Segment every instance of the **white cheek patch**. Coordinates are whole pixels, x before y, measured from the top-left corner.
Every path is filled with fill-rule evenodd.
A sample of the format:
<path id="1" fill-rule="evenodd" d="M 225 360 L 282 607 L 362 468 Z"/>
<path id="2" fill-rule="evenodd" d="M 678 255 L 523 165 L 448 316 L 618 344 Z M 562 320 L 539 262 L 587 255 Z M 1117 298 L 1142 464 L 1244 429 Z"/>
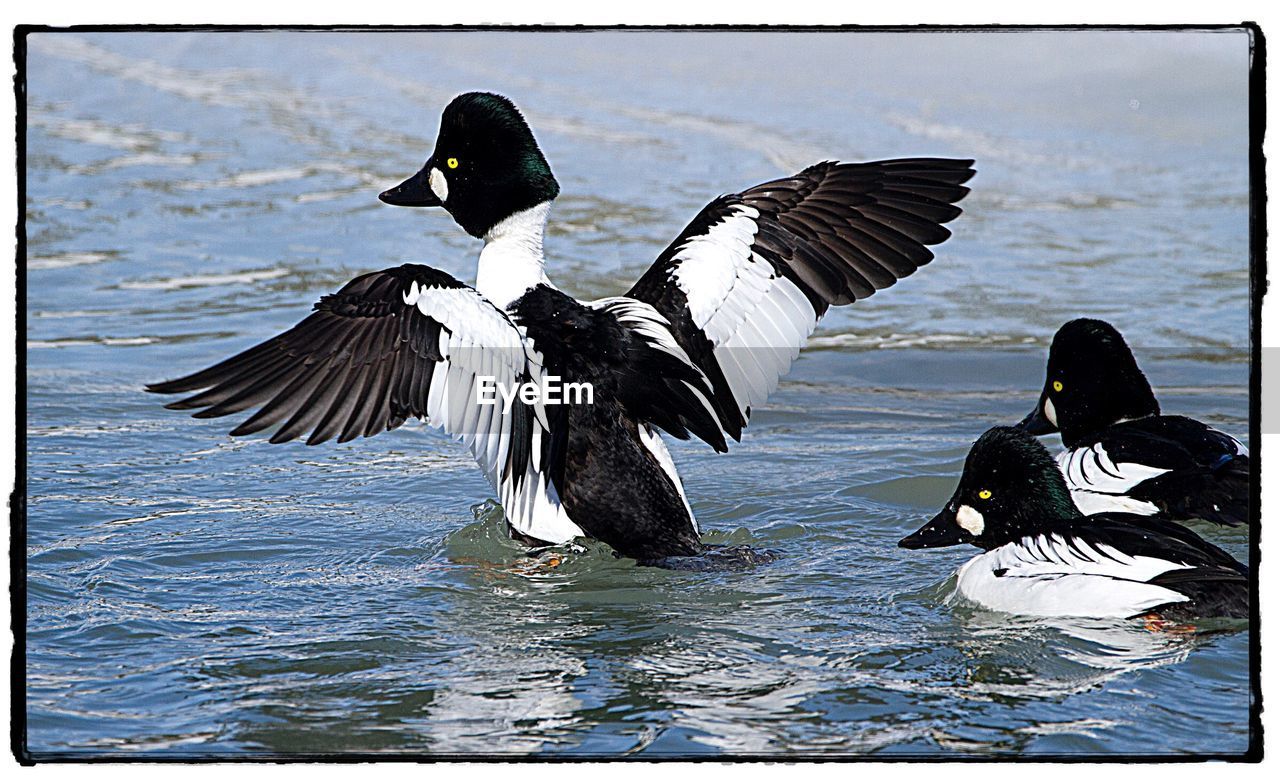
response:
<path id="1" fill-rule="evenodd" d="M 448 184 L 443 174 L 437 168 L 431 167 L 429 174 L 429 185 L 432 192 L 443 202 L 447 200 L 448 196 Z"/>
<path id="2" fill-rule="evenodd" d="M 983 515 L 978 511 L 967 505 L 961 505 L 957 512 L 957 522 L 960 527 L 972 535 L 976 537 L 981 535 L 985 527 Z"/>
<path id="3" fill-rule="evenodd" d="M 1056 410 L 1051 399 L 1046 396 L 1044 404 L 1044 414 L 1051 424 L 1057 427 L 1058 423 L 1056 415 Z"/>

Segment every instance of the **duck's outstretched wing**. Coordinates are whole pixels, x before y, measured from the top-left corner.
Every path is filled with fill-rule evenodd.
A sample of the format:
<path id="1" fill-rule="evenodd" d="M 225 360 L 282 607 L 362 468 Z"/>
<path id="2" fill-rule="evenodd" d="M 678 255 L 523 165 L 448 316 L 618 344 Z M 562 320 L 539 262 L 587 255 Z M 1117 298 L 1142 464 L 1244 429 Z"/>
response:
<path id="1" fill-rule="evenodd" d="M 946 240 L 951 233 L 941 225 L 962 213 L 955 204 L 970 191 L 961 185 L 974 174 L 971 160 L 920 158 L 849 164 L 823 162 L 790 176 L 711 201 L 660 256 L 626 295 L 651 305 L 671 322 L 676 340 L 713 384 L 723 432 L 738 440 L 751 406 L 766 399 L 829 307 L 865 298 L 905 277 L 934 258 L 928 247 Z"/>
<path id="2" fill-rule="evenodd" d="M 443 272 L 421 265 L 408 265 L 358 276 L 335 294 L 323 296 L 311 314 L 288 331 L 200 372 L 145 388 L 154 393 L 202 392 L 166 405 L 172 409 L 197 409 L 196 418 L 214 418 L 254 408 L 258 411 L 230 432 L 237 437 L 279 426 L 269 440 L 276 444 L 308 435 L 307 444 L 317 444 L 336 437 L 339 443 L 393 429 L 412 417 L 423 418 L 465 443 L 500 496 L 509 520 L 524 534 L 551 542 L 565 541 L 579 533 L 560 508 L 559 492 L 565 431 L 555 408 L 515 403 L 504 413 L 501 398 L 494 404 L 480 404 L 478 378 L 489 377 L 507 387 L 543 380 L 541 359 L 508 316 L 473 289 Z"/>

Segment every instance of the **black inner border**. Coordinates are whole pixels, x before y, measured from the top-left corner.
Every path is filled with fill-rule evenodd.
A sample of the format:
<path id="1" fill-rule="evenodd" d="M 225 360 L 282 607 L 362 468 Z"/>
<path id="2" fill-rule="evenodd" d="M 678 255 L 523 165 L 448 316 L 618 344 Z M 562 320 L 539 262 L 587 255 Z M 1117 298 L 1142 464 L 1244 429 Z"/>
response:
<path id="1" fill-rule="evenodd" d="M 568 763 L 601 763 L 610 761 L 728 763 L 778 762 L 795 763 L 909 762 L 1116 763 L 1261 762 L 1263 754 L 1259 588 L 1261 497 L 1259 446 L 1261 413 L 1261 301 L 1266 288 L 1266 185 L 1263 149 L 1266 109 L 1265 80 L 1266 40 L 1257 22 L 1245 21 L 1237 24 L 1065 25 L 731 25 L 727 24 L 671 25 L 398 25 L 102 24 L 58 26 L 21 24 L 14 28 L 17 194 L 15 326 L 15 486 L 10 498 L 10 609 L 14 646 L 11 662 L 10 749 L 20 765 L 116 763 L 180 764 L 185 763 L 363 763 L 367 762 Z M 125 754 L 85 755 L 29 752 L 27 743 L 26 638 L 27 423 L 26 390 L 26 87 L 27 36 L 33 33 L 140 32 L 443 32 L 473 31 L 508 32 L 687 32 L 907 32 L 930 33 L 971 32 L 1065 32 L 1082 30 L 1134 32 L 1157 31 L 1245 31 L 1249 36 L 1250 304 L 1249 436 L 1254 449 L 1251 459 L 1251 504 L 1249 566 L 1251 575 L 1249 747 L 1242 753 L 1166 754 L 1075 754 L 839 755 L 743 754 L 711 756 L 587 756 L 420 753 L 336 753 L 213 755 L 206 758 Z"/>

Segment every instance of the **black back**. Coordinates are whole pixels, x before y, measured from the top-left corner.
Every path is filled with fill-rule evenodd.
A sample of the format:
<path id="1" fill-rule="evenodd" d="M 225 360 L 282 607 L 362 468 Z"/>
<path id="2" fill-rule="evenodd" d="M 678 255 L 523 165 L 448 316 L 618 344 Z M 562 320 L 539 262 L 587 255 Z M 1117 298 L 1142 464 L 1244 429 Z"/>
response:
<path id="1" fill-rule="evenodd" d="M 593 403 L 555 406 L 560 419 L 551 421 L 560 444 L 555 445 L 551 476 L 571 517 L 587 534 L 642 562 L 701 552 L 702 546 L 676 487 L 640 443 L 638 427 L 647 421 L 684 440 L 693 434 L 727 448 L 712 411 L 702 404 L 684 383 L 701 384 L 703 380 L 695 369 L 667 352 L 649 346 L 644 339 L 618 321 L 608 309 L 585 306 L 558 290 L 539 284 L 513 304 L 514 321 L 524 326 L 549 375 L 561 376 L 563 382 L 591 382 Z"/>
<path id="2" fill-rule="evenodd" d="M 1128 556 L 1142 556 L 1177 562 L 1189 566 L 1160 574 L 1147 581 L 1186 596 L 1189 600 L 1157 607 L 1151 611 L 1169 619 L 1195 620 L 1205 618 L 1245 619 L 1250 615 L 1248 568 L 1225 551 L 1204 539 L 1186 527 L 1159 516 L 1143 516 L 1119 513 L 1104 513 L 1085 517 L 1063 529 L 1063 533 L 1096 546 L 1105 544 Z"/>
<path id="3" fill-rule="evenodd" d="M 1159 516 L 1147 516 L 1124 513 L 1100 513 L 1095 515 L 1083 516 L 1062 524 L 1054 533 L 1086 541 L 1095 546 L 1106 545 L 1130 556 L 1139 556 L 1171 561 L 1207 570 L 1217 570 L 1244 576 L 1247 572 L 1247 567 L 1233 558 L 1230 554 L 1204 539 L 1187 527 Z"/>
<path id="4" fill-rule="evenodd" d="M 1170 471 L 1134 486 L 1126 495 L 1153 504 L 1163 513 L 1175 520 L 1198 519 L 1224 525 L 1242 525 L 1249 521 L 1251 468 L 1249 455 L 1240 453 L 1236 442 L 1230 437 L 1196 420 L 1180 416 L 1156 416 L 1126 422 L 1113 426 L 1099 436 L 1099 440 L 1116 462 L 1136 462 Z"/>

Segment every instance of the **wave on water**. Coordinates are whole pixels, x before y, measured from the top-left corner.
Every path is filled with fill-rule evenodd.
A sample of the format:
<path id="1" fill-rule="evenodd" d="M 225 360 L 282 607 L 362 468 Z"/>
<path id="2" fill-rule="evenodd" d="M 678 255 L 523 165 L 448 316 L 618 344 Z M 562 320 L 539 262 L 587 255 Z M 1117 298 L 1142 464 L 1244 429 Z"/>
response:
<path id="1" fill-rule="evenodd" d="M 26 266 L 27 270 L 47 270 L 95 264 L 119 258 L 121 254 L 117 251 L 101 252 L 88 251 L 84 252 L 71 252 L 36 256 L 27 258 Z"/>
<path id="2" fill-rule="evenodd" d="M 183 133 L 146 128 L 137 124 L 116 124 L 90 119 L 80 119 L 55 116 L 50 108 L 39 108 L 27 114 L 28 126 L 39 127 L 51 134 L 68 140 L 136 152 L 152 151 L 165 143 L 190 141 Z"/>
<path id="3" fill-rule="evenodd" d="M 122 282 L 117 286 L 121 289 L 140 290 L 175 290 L 187 288 L 221 286 L 252 283 L 265 280 L 280 278 L 290 273 L 290 268 L 276 267 L 259 270 L 254 270 L 223 274 L 202 274 L 146 280 Z"/>
<path id="4" fill-rule="evenodd" d="M 82 37 L 65 34 L 35 34 L 27 36 L 27 45 L 30 52 L 80 63 L 108 76 L 145 85 L 152 88 L 211 105 L 233 107 L 294 108 L 318 103 L 318 99 L 302 91 L 279 86 L 267 87 L 262 84 L 265 73 L 239 68 L 226 68 L 194 70 L 169 66 L 153 60 L 131 58 L 90 42 Z"/>
<path id="5" fill-rule="evenodd" d="M 932 140 L 943 141 L 965 150 L 974 158 L 990 160 L 996 159 L 1027 166 L 1038 167 L 1052 166 L 1077 170 L 1092 170 L 1104 165 L 1111 166 L 1112 162 L 1087 156 L 1045 151 L 1032 144 L 953 124 L 940 123 L 899 113 L 892 113 L 887 118 L 890 124 L 909 134 Z"/>
<path id="6" fill-rule="evenodd" d="M 177 188 L 190 190 L 227 189 L 255 187 L 305 179 L 319 174 L 332 172 L 362 178 L 361 172 L 351 166 L 333 163 L 317 163 L 303 166 L 260 170 L 242 171 L 218 179 L 206 181 L 185 181 L 178 184 Z"/>
<path id="7" fill-rule="evenodd" d="M 838 333 L 812 336 L 805 347 L 810 350 L 851 348 L 856 349 L 896 349 L 925 347 L 956 348 L 1027 346 L 1046 345 L 1045 341 L 1033 336 L 1010 334 L 954 334 L 948 333 L 918 334 L 894 333 Z"/>

